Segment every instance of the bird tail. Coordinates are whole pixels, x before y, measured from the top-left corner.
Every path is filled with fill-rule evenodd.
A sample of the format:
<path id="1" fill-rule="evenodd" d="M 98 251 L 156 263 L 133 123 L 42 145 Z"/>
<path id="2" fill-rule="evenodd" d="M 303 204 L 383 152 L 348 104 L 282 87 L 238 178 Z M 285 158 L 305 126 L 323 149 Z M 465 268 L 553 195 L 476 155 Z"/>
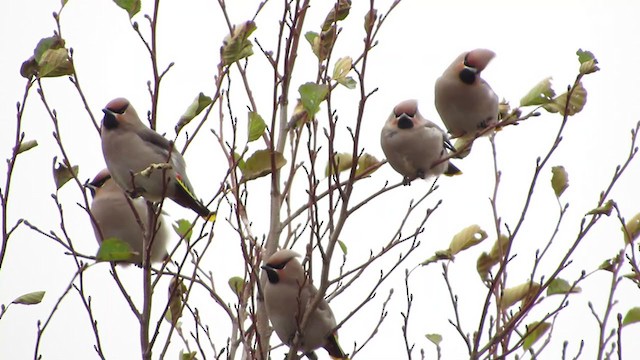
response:
<path id="1" fill-rule="evenodd" d="M 175 195 L 173 199 L 176 203 L 182 206 L 190 209 L 196 212 L 200 216 L 204 219 L 208 221 L 214 221 L 216 216 L 216 212 L 211 212 L 200 200 L 196 199 L 179 177 L 178 176 L 176 183 L 176 188 Z"/>
<path id="2" fill-rule="evenodd" d="M 445 170 L 444 175 L 449 176 L 453 176 L 462 174 L 462 171 L 450 162 L 449 161 L 447 169 Z"/>
<path id="3" fill-rule="evenodd" d="M 344 353 L 340 346 L 338 342 L 337 334 L 333 333 L 328 338 L 324 348 L 328 353 L 332 359 L 336 359 L 347 360 L 349 359 L 348 355 Z"/>

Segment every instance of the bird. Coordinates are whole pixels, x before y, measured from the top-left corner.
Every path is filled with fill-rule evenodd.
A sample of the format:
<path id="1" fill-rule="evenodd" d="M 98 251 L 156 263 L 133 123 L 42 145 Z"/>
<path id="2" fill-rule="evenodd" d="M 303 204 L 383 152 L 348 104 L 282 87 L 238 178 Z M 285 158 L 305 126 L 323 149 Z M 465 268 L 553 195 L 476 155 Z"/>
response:
<path id="1" fill-rule="evenodd" d="M 460 170 L 446 159 L 449 150 L 454 150 L 445 132 L 434 123 L 423 117 L 418 110 L 418 104 L 416 100 L 410 99 L 402 102 L 395 106 L 383 127 L 381 133 L 381 147 L 391 167 L 403 176 L 403 184 L 407 185 L 417 178 L 426 179 L 433 176 L 461 174 Z"/>
<path id="2" fill-rule="evenodd" d="M 202 202 L 195 197 L 193 188 L 187 176 L 185 160 L 173 143 L 143 124 L 130 102 L 124 98 L 116 98 L 108 103 L 103 110 L 104 114 L 101 126 L 101 139 L 104 158 L 111 175 L 118 185 L 123 189 L 133 198 L 140 196 L 151 202 L 159 202 L 166 196 L 178 204 L 194 211 L 203 218 L 208 219 L 213 215 Z M 149 169 L 152 164 L 169 164 L 169 166 L 155 168 L 149 173 L 143 170 Z"/>
<path id="3" fill-rule="evenodd" d="M 495 56 L 493 51 L 482 48 L 464 52 L 458 56 L 435 82 L 434 103 L 443 123 L 453 138 L 465 137 L 474 139 L 478 132 L 497 123 L 499 111 L 498 107 L 499 101 L 498 97 L 489 84 L 480 77 L 481 73 Z"/>
<path id="4" fill-rule="evenodd" d="M 297 259 L 300 255 L 290 249 L 283 249 L 274 253 L 261 268 L 265 270 L 268 278 L 264 290 L 264 299 L 268 317 L 276 333 L 282 342 L 290 346 L 294 339 L 296 332 L 300 332 L 300 345 L 301 349 L 309 359 L 316 359 L 315 350 L 321 347 L 325 349 L 332 358 L 343 359 L 349 359 L 338 343 L 335 317 L 327 301 L 323 298 L 312 312 L 304 329 L 299 329 L 299 324 L 309 303 L 316 295 L 318 291 L 306 276 L 303 267 Z"/>
<path id="5" fill-rule="evenodd" d="M 93 197 L 90 210 L 94 220 L 92 224 L 96 238 L 100 245 L 107 238 L 117 238 L 129 244 L 134 255 L 128 262 L 142 265 L 143 247 L 143 231 L 138 220 L 144 225 L 146 232 L 150 228 L 149 224 L 148 209 L 143 198 L 130 199 L 133 209 L 129 204 L 126 193 L 115 183 L 107 169 L 102 169 L 88 185 Z M 169 236 L 169 232 L 164 224 L 164 217 L 160 215 L 157 220 L 159 224 L 150 249 L 150 261 L 156 263 L 168 259 L 168 254 L 166 249 Z"/>

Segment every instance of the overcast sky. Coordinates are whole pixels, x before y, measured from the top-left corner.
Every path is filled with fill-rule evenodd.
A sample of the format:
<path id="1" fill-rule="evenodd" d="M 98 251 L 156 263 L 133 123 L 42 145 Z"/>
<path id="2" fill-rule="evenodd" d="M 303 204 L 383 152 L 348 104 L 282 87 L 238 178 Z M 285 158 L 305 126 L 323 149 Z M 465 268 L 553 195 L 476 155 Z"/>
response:
<path id="1" fill-rule="evenodd" d="M 433 82 L 460 52 L 484 46 L 498 54 L 482 74 L 499 96 L 515 106 L 529 89 L 549 75 L 559 93 L 572 83 L 578 69 L 577 48 L 593 51 L 603 70 L 584 79 L 589 98 L 584 111 L 570 119 L 562 145 L 548 165 L 564 165 L 570 176 L 570 186 L 561 199 L 572 204 L 547 262 L 542 264 L 540 274 L 550 272 L 578 232 L 581 217 L 596 205 L 599 193 L 607 187 L 616 165 L 624 161 L 629 148 L 630 130 L 640 118 L 639 95 L 640 72 L 634 69 L 640 56 L 639 4 L 634 1 L 538 1 L 521 5 L 512 1 L 438 1 L 404 0 L 384 24 L 377 47 L 371 52 L 367 88 L 380 88 L 368 104 L 361 144 L 371 154 L 383 159 L 379 143 L 379 130 L 396 102 L 417 98 L 422 114 L 440 124 L 433 102 Z M 402 272 L 447 246 L 452 236 L 465 226 L 477 223 L 489 232 L 487 243 L 461 254 L 451 266 L 451 281 L 461 300 L 462 325 L 471 332 L 476 326 L 484 290 L 475 270 L 476 257 L 491 246 L 495 233 L 489 200 L 494 180 L 489 140 L 481 139 L 470 156 L 457 164 L 465 175 L 439 179 L 440 189 L 429 198 L 422 211 L 445 199 L 420 238 L 422 245 L 381 290 L 377 299 L 339 331 L 344 349 L 350 351 L 354 341 L 363 342 L 390 287 L 396 290 L 380 335 L 361 353 L 363 359 L 404 358 L 400 312 L 406 310 Z M 110 1 L 69 1 L 62 14 L 62 35 L 74 52 L 77 73 L 94 116 L 101 118 L 100 110 L 113 97 L 126 96 L 142 116 L 151 107 L 146 83 L 151 77 L 148 55 L 137 35 L 132 31 L 126 13 Z M 160 7 L 159 34 L 160 64 L 175 63 L 162 85 L 158 129 L 172 136 L 174 124 L 199 91 L 212 95 L 221 42 L 227 31 L 216 1 L 164 1 Z M 0 321 L 0 352 L 3 358 L 23 359 L 33 356 L 37 320 L 45 320 L 76 269 L 62 247 L 23 226 L 14 235 L 0 273 L 0 303 L 7 304 L 20 294 L 40 290 L 48 291 L 43 303 L 32 307 L 13 306 Z M 50 13 L 59 9 L 60 0 L 7 1 L 0 6 L 0 144 L 0 157 L 9 158 L 15 134 L 16 102 L 21 100 L 26 81 L 18 71 L 41 38 L 51 36 L 56 26 Z M 58 215 L 50 195 L 55 189 L 51 175 L 52 156 L 61 155 L 51 135 L 54 128 L 36 92 L 31 91 L 23 124 L 27 139 L 36 139 L 40 146 L 20 156 L 11 190 L 10 223 L 22 217 L 44 230 L 60 232 Z M 499 166 L 503 174 L 498 204 L 504 222 L 513 226 L 518 219 L 537 157 L 545 155 L 562 118 L 546 114 L 501 132 L 497 138 Z M 454 316 L 438 263 L 415 271 L 410 281 L 415 298 L 409 330 L 417 348 L 424 348 L 429 358 L 435 358 L 435 349 L 422 335 L 441 332 L 444 359 L 464 358 L 467 350 L 448 320 Z M 92 178 L 104 166 L 99 139 L 71 83 L 64 77 L 42 81 L 47 99 L 58 112 L 63 142 L 74 164 L 80 165 L 80 179 Z M 106 355 L 112 359 L 137 358 L 139 351 L 137 324 L 108 273 L 108 265 L 100 264 L 86 273 L 87 294 L 91 294 Z M 410 200 L 426 193 L 431 181 L 418 182 L 386 194 L 355 215 L 343 235 L 353 264 L 388 242 Z M 562 341 L 570 341 L 569 354 L 574 354 L 581 339 L 586 341 L 583 358 L 594 358 L 599 328 L 587 305 L 590 300 L 602 315 L 611 278 L 609 273 L 599 272 L 581 284 L 583 292 L 570 298 L 571 307 L 558 318 L 553 341 L 543 359 L 560 358 Z M 534 250 L 541 248 L 554 230 L 558 205 L 549 184 L 551 168 L 543 171 L 532 207 L 514 250 L 518 253 L 508 280 L 517 286 L 530 276 Z M 64 301 L 44 337 L 40 352 L 47 358 L 92 358 L 94 340 L 77 295 L 72 292 Z M 201 198 L 211 198 L 227 168 L 213 137 L 206 130 L 186 154 L 190 179 Z M 572 281 L 584 270 L 590 272 L 616 253 L 623 242 L 618 221 L 604 218 L 574 255 L 575 261 L 562 276 Z M 80 252 L 93 254 L 98 249 L 86 213 L 75 204 L 81 199 L 78 189 L 68 185 L 59 192 L 71 238 Z M 225 280 L 243 271 L 236 237 L 220 235 L 207 257 L 207 268 L 214 270 L 223 297 L 233 301 Z M 628 219 L 640 211 L 640 165 L 634 161 L 611 195 Z M 333 55 L 357 57 L 362 46 L 362 21 L 368 2 L 356 0 Z M 249 74 L 261 114 L 270 118 L 271 77 L 258 53 Z M 280 1 L 272 0 L 256 20 L 258 29 L 254 35 L 267 50 L 275 48 Z M 350 150 L 346 128 L 357 112 L 357 92 L 341 88 L 334 101 L 340 117 L 344 151 Z M 213 329 L 218 344 L 222 344 L 228 324 L 216 306 L 201 291 L 194 295 Z M 268 221 L 260 215 L 268 181 L 262 178 L 248 188 L 253 200 L 253 232 L 260 237 L 267 232 Z M 370 287 L 371 279 L 363 279 L 360 286 L 331 302 L 337 318 L 342 319 Z M 315 60 L 306 42 L 300 45 L 299 68 L 292 87 L 315 79 Z M 640 292 L 629 280 L 620 285 L 614 314 L 640 304 Z M 362 185 L 359 197 L 401 177 L 386 165 Z M 228 1 L 232 23 L 240 23 L 252 17 L 257 0 Z M 640 325 L 632 325 L 622 332 L 625 359 L 640 353 Z M 331 5 L 328 1 L 315 1 L 309 11 L 305 31 L 317 31 Z M 130 268 L 122 271 L 126 285 L 139 297 L 140 269 Z M 189 212 L 169 204 L 170 218 L 192 217 Z M 233 104 L 236 117 L 246 117 L 246 100 Z M 150 13 L 151 1 L 143 1 L 143 11 L 134 18 L 145 28 L 143 13 Z M 176 358 L 182 343 L 174 336 L 168 358 Z M 242 94 L 240 79 L 236 76 L 231 90 Z M 376 7 L 384 12 L 391 1 L 376 1 Z M 158 289 L 159 300 L 165 299 L 165 284 Z M 3 188 L 6 176 L 4 164 L 0 176 Z M 224 235 L 229 225 L 222 223 L 219 232 Z M 370 272 L 376 278 L 378 267 Z"/>

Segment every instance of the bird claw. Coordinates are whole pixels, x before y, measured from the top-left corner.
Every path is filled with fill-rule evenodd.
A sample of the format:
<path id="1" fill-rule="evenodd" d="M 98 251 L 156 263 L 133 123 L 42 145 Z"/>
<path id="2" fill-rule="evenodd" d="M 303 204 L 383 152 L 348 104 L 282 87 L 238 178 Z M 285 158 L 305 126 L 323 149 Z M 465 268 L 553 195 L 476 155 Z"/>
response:
<path id="1" fill-rule="evenodd" d="M 403 177 L 402 185 L 404 186 L 408 186 L 411 185 L 411 179 L 408 177 Z"/>

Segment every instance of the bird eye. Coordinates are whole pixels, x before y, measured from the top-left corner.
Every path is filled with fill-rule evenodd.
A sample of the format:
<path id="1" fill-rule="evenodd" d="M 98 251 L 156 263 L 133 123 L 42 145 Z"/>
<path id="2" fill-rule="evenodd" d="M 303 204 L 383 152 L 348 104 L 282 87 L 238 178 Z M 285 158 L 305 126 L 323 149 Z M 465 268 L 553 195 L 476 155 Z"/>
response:
<path id="1" fill-rule="evenodd" d="M 467 53 L 464 58 L 464 59 L 463 63 L 465 67 L 473 67 L 470 63 L 469 65 L 468 58 L 470 53 Z"/>
<path id="2" fill-rule="evenodd" d="M 280 270 L 284 268 L 288 261 L 288 260 L 277 264 L 270 265 L 271 268 Z"/>

